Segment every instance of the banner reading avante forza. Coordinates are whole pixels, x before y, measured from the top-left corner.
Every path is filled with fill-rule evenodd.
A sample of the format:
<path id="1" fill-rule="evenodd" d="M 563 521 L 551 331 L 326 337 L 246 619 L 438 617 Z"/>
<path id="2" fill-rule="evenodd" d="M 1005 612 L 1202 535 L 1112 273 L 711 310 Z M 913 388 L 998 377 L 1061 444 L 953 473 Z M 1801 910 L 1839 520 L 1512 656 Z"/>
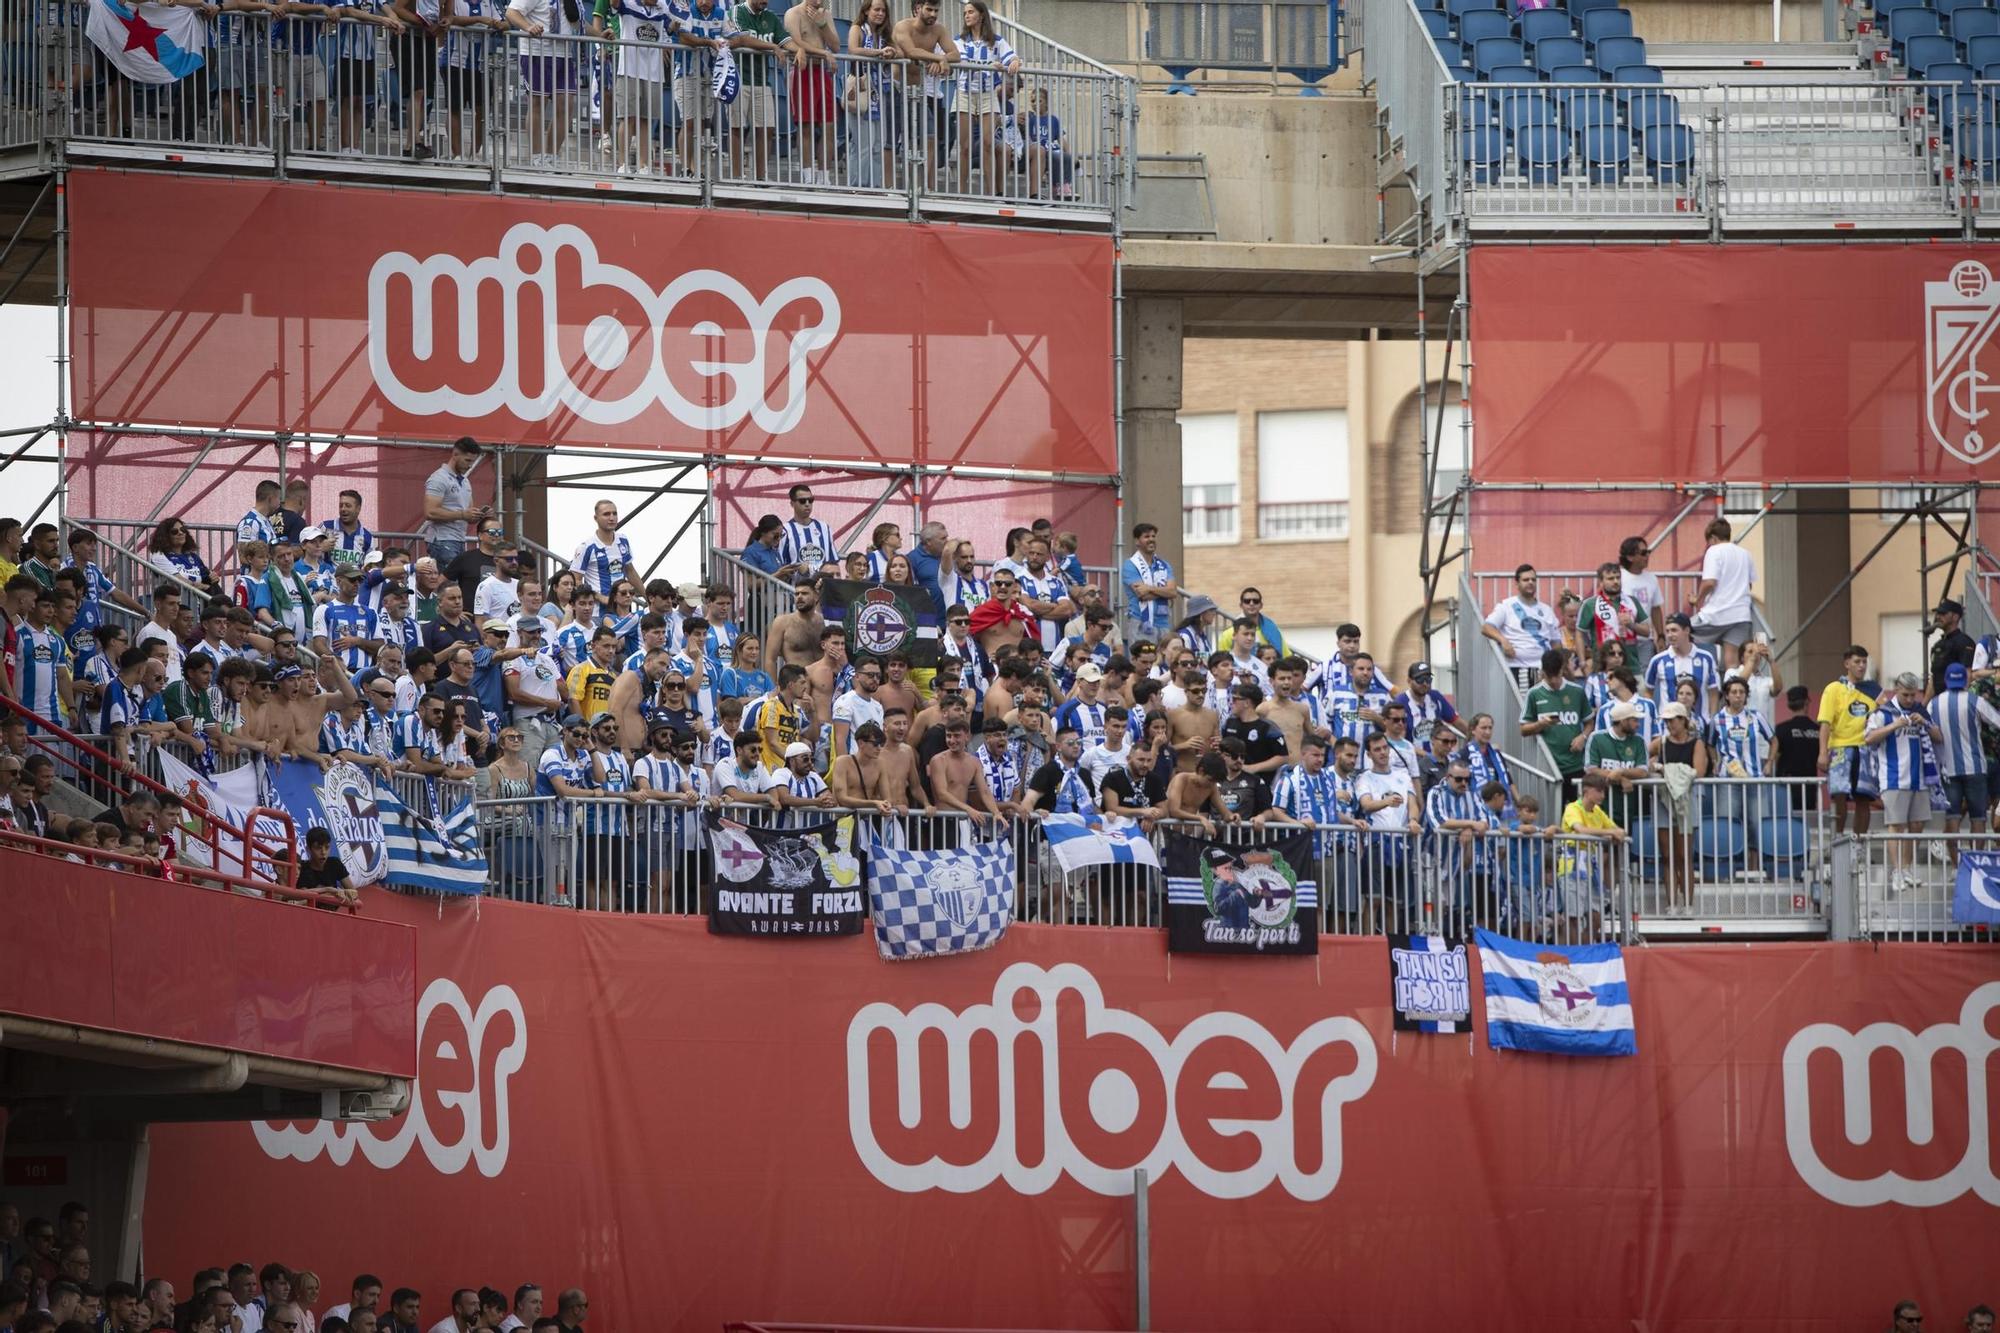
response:
<path id="1" fill-rule="evenodd" d="M 1474 248 L 1470 271 L 1475 477 L 1481 481 L 1782 483 L 2000 479 L 2000 246 L 1866 244 L 1862 245 Z"/>
<path id="2" fill-rule="evenodd" d="M 707 934 L 702 920 L 564 912 L 489 900 L 479 910 L 370 892 L 367 911 L 418 927 L 420 1066 L 413 1111 L 386 1125 L 156 1126 L 144 1226 L 149 1269 L 189 1273 L 224 1256 L 276 1259 L 342 1275 L 368 1271 L 431 1295 L 483 1284 L 586 1288 L 593 1327 L 714 1330 L 731 1318 L 956 1327 L 1132 1328 L 1133 1168 L 1149 1172 L 1153 1327 L 1183 1330 L 1841 1328 L 1878 1327 L 1903 1296 L 1951 1316 L 1991 1298 L 2000 1191 L 1991 1154 L 2000 950 L 1973 946 L 1657 946 L 1631 953 L 1627 983 L 1646 1030 L 1634 1056 L 1596 1061 L 1488 1049 L 1475 1003 L 1470 1040 L 1393 1040 L 1388 960 L 1381 940 L 1324 939 L 1315 958 L 1167 956 L 1158 931 L 1013 926 L 993 948 L 912 967 L 883 962 L 866 938 L 801 948 Z"/>
<path id="3" fill-rule="evenodd" d="M 1107 238 L 619 203 L 568 202 L 79 170 L 69 176 L 75 415 L 90 420 L 448 440 L 460 435 L 533 445 L 612 445 L 686 453 L 988 466 L 1101 475 L 1113 474 L 1111 243 Z M 148 219 L 146 244 L 131 244 L 131 219 Z"/>

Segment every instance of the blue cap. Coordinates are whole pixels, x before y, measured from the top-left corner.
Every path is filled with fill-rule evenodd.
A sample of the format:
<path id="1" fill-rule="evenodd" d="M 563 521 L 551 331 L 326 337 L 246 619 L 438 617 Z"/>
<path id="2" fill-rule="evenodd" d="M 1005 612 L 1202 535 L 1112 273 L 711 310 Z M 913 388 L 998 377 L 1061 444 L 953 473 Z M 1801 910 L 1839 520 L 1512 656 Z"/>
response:
<path id="1" fill-rule="evenodd" d="M 1947 689 L 1961 689 L 1966 687 L 1968 683 L 1968 670 L 1962 663 L 1952 663 L 1946 667 L 1944 674 L 1944 682 Z"/>

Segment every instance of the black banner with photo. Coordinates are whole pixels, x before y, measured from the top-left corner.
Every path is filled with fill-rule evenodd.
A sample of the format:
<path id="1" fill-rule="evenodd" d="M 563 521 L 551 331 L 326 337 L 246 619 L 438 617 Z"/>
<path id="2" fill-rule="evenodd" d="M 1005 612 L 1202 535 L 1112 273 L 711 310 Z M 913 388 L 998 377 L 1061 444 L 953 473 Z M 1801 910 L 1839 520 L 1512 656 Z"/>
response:
<path id="1" fill-rule="evenodd" d="M 1471 998 L 1467 944 L 1438 936 L 1388 934 L 1393 1028 L 1398 1031 L 1449 1033 L 1470 1031 Z"/>
<path id="2" fill-rule="evenodd" d="M 1265 838 L 1254 844 L 1234 844 L 1177 832 L 1169 833 L 1162 862 L 1167 887 L 1169 951 L 1217 954 L 1314 954 L 1317 950 L 1320 911 L 1311 833 L 1303 830 L 1290 835 Z"/>
<path id="3" fill-rule="evenodd" d="M 900 651 L 916 669 L 934 667 L 938 658 L 942 631 L 940 610 L 928 590 L 914 585 L 876 584 L 854 580 L 828 579 L 821 582 L 821 611 L 826 624 L 845 627 L 848 657 L 852 662 L 883 661 Z"/>
<path id="4" fill-rule="evenodd" d="M 862 856 L 856 845 L 856 821 L 851 816 L 794 828 L 757 828 L 711 814 L 707 816 L 709 885 L 709 931 L 716 934 L 785 937 L 860 935 L 868 922 Z"/>

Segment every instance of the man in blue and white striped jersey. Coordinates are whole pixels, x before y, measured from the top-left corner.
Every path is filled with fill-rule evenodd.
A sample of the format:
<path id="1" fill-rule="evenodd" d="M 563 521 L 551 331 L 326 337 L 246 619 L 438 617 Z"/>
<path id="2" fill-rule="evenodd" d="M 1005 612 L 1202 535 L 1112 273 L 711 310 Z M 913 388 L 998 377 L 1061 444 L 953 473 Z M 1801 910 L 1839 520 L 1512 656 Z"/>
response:
<path id="1" fill-rule="evenodd" d="M 783 563 L 777 573 L 795 583 L 811 580 L 824 571 L 838 576 L 840 555 L 831 528 L 826 522 L 813 517 L 814 497 L 810 486 L 800 483 L 792 486 L 787 494 L 793 514 L 783 525 L 778 551 Z"/>
<path id="2" fill-rule="evenodd" d="M 1910 672 L 1897 676 L 1867 720 L 1863 743 L 1874 752 L 1876 774 L 1885 820 L 1891 832 L 1913 833 L 1921 830 L 1930 817 L 1929 787 L 1936 774 L 1936 762 L 1930 746 L 1943 735 L 1923 709 L 1920 680 Z M 1910 843 L 1901 841 L 1890 842 L 1891 893 L 1900 893 L 1914 886 L 1916 877 L 1909 867 Z"/>
<path id="3" fill-rule="evenodd" d="M 615 502 L 605 498 L 594 505 L 593 512 L 596 526 L 591 539 L 578 546 L 570 565 L 581 580 L 589 585 L 600 597 L 608 599 L 617 581 L 622 578 L 629 579 L 635 588 L 642 586 L 643 581 L 635 567 L 629 540 L 617 532 L 618 514 Z"/>
<path id="4" fill-rule="evenodd" d="M 1946 831 L 1957 832 L 1962 816 L 1975 830 L 1986 817 L 1990 798 L 1982 741 L 1982 725 L 2000 733 L 2000 710 L 1968 689 L 1969 673 L 1962 663 L 1953 662 L 1943 670 L 1943 688 L 1928 704 L 1928 716 L 1938 735 L 1935 746 L 1946 807 Z"/>

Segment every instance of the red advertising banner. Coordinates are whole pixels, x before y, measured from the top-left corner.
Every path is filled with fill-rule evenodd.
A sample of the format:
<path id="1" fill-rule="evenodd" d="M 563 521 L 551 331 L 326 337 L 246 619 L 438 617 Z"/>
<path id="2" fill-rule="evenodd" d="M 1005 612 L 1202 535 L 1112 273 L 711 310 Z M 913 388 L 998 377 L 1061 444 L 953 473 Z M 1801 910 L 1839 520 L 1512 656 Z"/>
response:
<path id="1" fill-rule="evenodd" d="M 573 914 L 499 902 L 437 905 L 372 895 L 370 910 L 420 925 L 420 1066 L 416 1110 L 390 1124 L 157 1127 L 145 1219 L 148 1263 L 169 1274 L 241 1258 L 312 1266 L 335 1294 L 358 1271 L 421 1289 L 426 1327 L 459 1285 L 585 1287 L 593 1328 L 716 1329 L 724 1319 L 829 1320 L 909 1326 L 1132 1327 L 1133 1169 L 1149 1172 L 1154 1328 L 1211 1329 L 1872 1328 L 1906 1295 L 1955 1316 L 1993 1290 L 1996 960 L 1993 948 L 1763 945 L 1628 951 L 1639 1055 L 1615 1060 L 1493 1052 L 1480 1034 L 1392 1034 L 1386 949 L 1380 940 L 1328 940 L 1317 959 L 1167 959 L 1160 932 L 1017 926 L 992 952 L 930 963 L 882 964 L 868 939 L 788 943 L 710 938 L 699 920 Z"/>
<path id="2" fill-rule="evenodd" d="M 1863 245 L 1475 247 L 1470 259 L 1471 345 L 1474 360 L 1475 478 L 1488 482 L 1886 482 L 1904 486 L 1919 480 L 2000 480 L 2000 398 L 2000 282 L 2000 246 L 1872 244 Z"/>
<path id="3" fill-rule="evenodd" d="M 1095 475 L 1113 474 L 1112 242 L 1102 237 L 588 201 L 571 202 L 83 170 L 70 174 L 74 412 L 84 420 L 436 440 L 471 434 L 487 442 L 658 449 L 678 453 L 1001 467 Z M 147 219 L 147 242 L 132 244 L 132 219 Z"/>
<path id="4" fill-rule="evenodd" d="M 416 995 L 416 931 L 390 920 L 334 914 L 15 852 L 0 852 L 0 882 L 7 884 L 8 928 L 0 933 L 0 1013 L 345 1068 L 407 1076 L 418 1069 L 409 1023 Z"/>

